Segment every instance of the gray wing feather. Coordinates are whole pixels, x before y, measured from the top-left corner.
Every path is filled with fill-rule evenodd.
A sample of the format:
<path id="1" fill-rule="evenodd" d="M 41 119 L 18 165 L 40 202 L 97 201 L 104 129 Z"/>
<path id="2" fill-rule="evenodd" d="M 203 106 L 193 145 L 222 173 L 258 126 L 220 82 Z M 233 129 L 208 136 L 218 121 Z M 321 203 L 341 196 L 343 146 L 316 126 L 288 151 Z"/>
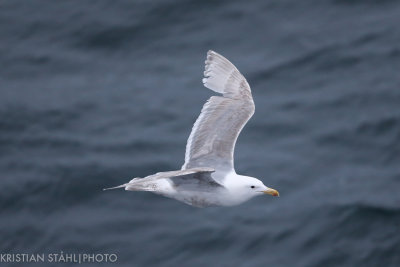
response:
<path id="1" fill-rule="evenodd" d="M 188 176 L 196 174 L 210 174 L 215 171 L 213 168 L 205 167 L 199 167 L 201 168 L 196 168 L 181 170 L 173 171 L 161 172 L 155 173 L 157 174 L 150 175 L 142 179 L 146 179 L 146 181 L 150 181 L 160 179 L 173 178 L 185 176 Z M 137 181 L 136 178 L 129 181 L 132 182 Z"/>
<path id="2" fill-rule="evenodd" d="M 223 94 L 223 96 L 214 96 L 209 99 L 203 107 L 200 115 L 194 125 L 186 146 L 185 162 L 181 169 L 186 169 L 198 167 L 212 167 L 218 172 L 225 172 L 234 170 L 234 147 L 239 134 L 244 126 L 254 113 L 255 108 L 250 88 L 246 80 L 240 73 L 232 63 L 222 56 L 212 51 L 209 51 L 207 57 L 203 82 L 206 87 L 210 89 Z"/>
<path id="3" fill-rule="evenodd" d="M 211 173 L 213 172 L 205 171 L 200 172 L 195 172 L 190 174 L 175 176 L 169 178 L 175 188 L 180 191 L 184 190 L 185 191 L 195 191 L 197 192 L 202 191 L 209 192 L 213 190 L 213 189 L 222 188 L 222 185 L 217 182 L 212 178 Z"/>
<path id="4" fill-rule="evenodd" d="M 143 178 L 136 178 L 132 179 L 129 183 L 124 184 L 120 186 L 109 188 L 107 189 L 114 189 L 124 187 L 128 190 L 132 190 L 133 191 L 137 190 L 148 191 L 157 191 L 157 180 L 163 180 L 161 179 L 169 180 L 176 189 L 183 190 L 191 190 L 196 191 L 196 186 L 199 187 L 197 191 L 203 189 L 206 191 L 212 188 L 222 187 L 219 183 L 215 181 L 211 175 L 215 170 L 212 168 L 201 167 L 199 168 L 195 168 L 175 171 L 159 172 L 155 174 L 147 176 Z"/>

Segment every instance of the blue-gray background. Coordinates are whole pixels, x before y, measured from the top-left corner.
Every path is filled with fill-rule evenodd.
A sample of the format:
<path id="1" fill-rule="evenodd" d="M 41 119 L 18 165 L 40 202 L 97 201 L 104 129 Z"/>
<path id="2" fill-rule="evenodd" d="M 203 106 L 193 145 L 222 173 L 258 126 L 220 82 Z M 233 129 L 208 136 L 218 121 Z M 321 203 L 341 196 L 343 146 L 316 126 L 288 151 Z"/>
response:
<path id="1" fill-rule="evenodd" d="M 0 2 L 0 253 L 117 253 L 119 266 L 400 266 L 400 1 L 356 0 L 185 1 L 181 0 L 136 1 L 99 1 L 9 0 Z M 201 81 L 207 49 L 213 49 L 230 59 L 248 79 L 255 99 L 256 113 L 240 136 L 236 150 L 236 169 L 238 173 L 259 177 L 266 185 L 280 190 L 281 198 L 260 197 L 233 208 L 198 209 L 148 193 L 117 191 L 100 191 L 105 187 L 117 185 L 137 176 L 141 177 L 160 171 L 179 169 L 183 162 L 186 140 L 203 104 L 212 92 L 203 87 Z"/>

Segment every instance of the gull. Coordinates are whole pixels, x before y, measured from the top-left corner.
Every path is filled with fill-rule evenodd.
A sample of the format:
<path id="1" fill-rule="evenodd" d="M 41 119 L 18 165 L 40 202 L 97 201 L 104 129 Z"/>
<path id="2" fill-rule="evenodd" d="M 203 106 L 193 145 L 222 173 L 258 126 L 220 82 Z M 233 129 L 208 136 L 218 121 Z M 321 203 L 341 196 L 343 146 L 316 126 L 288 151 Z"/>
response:
<path id="1" fill-rule="evenodd" d="M 266 186 L 257 178 L 237 174 L 234 167 L 234 148 L 239 134 L 244 126 L 254 113 L 255 109 L 250 87 L 245 78 L 231 62 L 221 55 L 211 50 L 207 52 L 203 82 L 204 86 L 222 95 L 210 97 L 203 107 L 200 115 L 194 124 L 186 145 L 185 160 L 181 170 L 161 172 L 142 178 L 135 178 L 125 184 L 103 190 L 122 188 L 129 191 L 147 191 L 183 202 L 196 207 L 225 206 L 232 206 L 240 204 L 256 196 L 267 194 L 274 196 L 279 196 L 279 192 Z"/>

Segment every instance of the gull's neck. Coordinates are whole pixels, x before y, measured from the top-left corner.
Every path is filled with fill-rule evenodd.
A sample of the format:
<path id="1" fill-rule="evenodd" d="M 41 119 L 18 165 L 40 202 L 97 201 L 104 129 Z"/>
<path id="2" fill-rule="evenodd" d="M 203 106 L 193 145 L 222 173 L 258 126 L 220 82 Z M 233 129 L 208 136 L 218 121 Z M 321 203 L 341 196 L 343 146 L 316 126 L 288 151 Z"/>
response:
<path id="1" fill-rule="evenodd" d="M 223 186 L 230 191 L 235 191 L 238 189 L 245 183 L 246 179 L 247 176 L 239 175 L 235 172 L 234 171 L 227 173 L 223 181 Z"/>

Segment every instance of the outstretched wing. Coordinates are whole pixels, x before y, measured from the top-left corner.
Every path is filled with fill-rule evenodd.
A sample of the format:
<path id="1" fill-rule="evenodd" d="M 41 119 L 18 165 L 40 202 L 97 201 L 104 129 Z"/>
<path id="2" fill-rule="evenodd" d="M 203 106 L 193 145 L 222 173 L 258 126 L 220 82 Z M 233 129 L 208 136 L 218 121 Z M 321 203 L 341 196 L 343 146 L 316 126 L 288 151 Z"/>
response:
<path id="1" fill-rule="evenodd" d="M 234 147 L 239 134 L 244 126 L 254 113 L 255 108 L 249 85 L 243 76 L 232 63 L 222 56 L 213 51 L 208 51 L 205 63 L 205 69 L 203 82 L 204 86 L 216 92 L 223 94 L 223 96 L 212 96 L 203 107 L 201 113 L 193 127 L 187 143 L 185 157 L 185 162 L 181 169 L 186 169 L 198 167 L 209 167 L 214 168 L 217 172 L 226 172 L 234 170 Z"/>
<path id="2" fill-rule="evenodd" d="M 208 177 L 206 176 L 216 171 L 212 168 L 206 167 L 201 167 L 199 168 L 194 168 L 182 170 L 171 171 L 163 172 L 159 172 L 155 174 L 147 176 L 142 179 L 146 179 L 148 181 L 154 181 L 154 180 L 170 178 L 170 179 L 175 178 L 182 177 L 184 178 L 190 176 L 196 176 L 197 174 L 201 174 L 201 175 L 205 174 L 207 175 L 201 177 Z M 134 178 L 129 182 L 134 182 L 138 178 Z"/>

